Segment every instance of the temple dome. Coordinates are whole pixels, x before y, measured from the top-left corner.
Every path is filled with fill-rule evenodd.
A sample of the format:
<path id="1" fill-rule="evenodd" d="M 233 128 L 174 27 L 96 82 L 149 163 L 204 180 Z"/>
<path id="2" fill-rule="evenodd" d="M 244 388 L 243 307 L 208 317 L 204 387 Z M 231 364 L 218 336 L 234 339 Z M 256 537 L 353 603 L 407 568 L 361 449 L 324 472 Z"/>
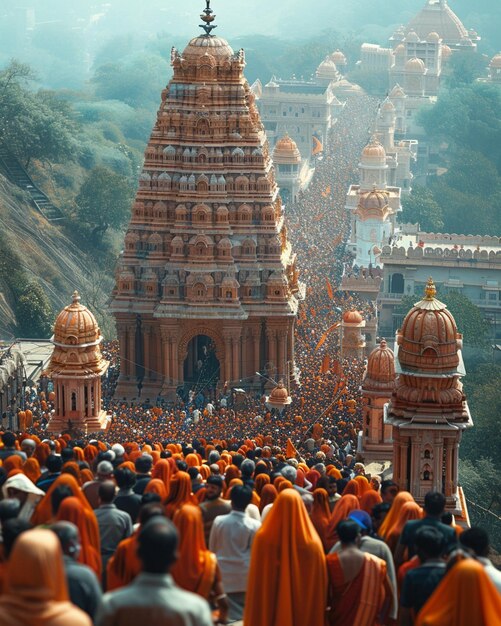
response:
<path id="1" fill-rule="evenodd" d="M 437 32 L 445 42 L 455 44 L 459 43 L 462 37 L 468 36 L 468 32 L 461 21 L 448 5 L 446 0 L 428 0 L 423 8 L 407 25 L 407 29 L 414 30 L 421 39 L 425 39 L 430 32 Z"/>
<path id="2" fill-rule="evenodd" d="M 278 140 L 273 150 L 273 161 L 278 164 L 290 164 L 299 163 L 301 160 L 301 155 L 296 143 L 288 134 L 286 134 Z"/>
<path id="3" fill-rule="evenodd" d="M 344 323 L 349 324 L 359 324 L 363 322 L 363 318 L 359 311 L 355 310 L 350 310 L 352 311 L 347 311 L 344 313 L 342 318 Z"/>
<path id="4" fill-rule="evenodd" d="M 359 198 L 358 207 L 368 210 L 372 210 L 376 209 L 381 210 L 388 206 L 389 199 L 387 193 L 376 189 L 366 192 L 360 194 Z"/>
<path id="5" fill-rule="evenodd" d="M 331 54 L 329 58 L 337 65 L 346 65 L 347 61 L 346 57 L 343 52 L 338 49 L 336 51 Z"/>
<path id="6" fill-rule="evenodd" d="M 379 346 L 374 349 L 369 356 L 367 366 L 366 378 L 378 383 L 387 384 L 392 385 L 395 380 L 395 359 L 393 351 L 389 348 L 385 339 L 382 339 Z"/>
<path id="7" fill-rule="evenodd" d="M 399 43 L 394 50 L 394 54 L 397 55 L 405 55 L 405 47 L 403 44 Z"/>
<path id="8" fill-rule="evenodd" d="M 452 52 L 451 48 L 446 44 L 443 44 L 441 47 L 442 53 L 442 57 L 443 59 L 447 59 L 451 56 Z"/>
<path id="9" fill-rule="evenodd" d="M 80 303 L 80 295 L 76 290 L 72 297 L 72 303 L 60 312 L 55 322 L 54 329 L 53 344 L 61 346 L 88 345 L 101 343 L 102 339 L 101 333 L 95 317 L 87 308 Z"/>
<path id="10" fill-rule="evenodd" d="M 337 68 L 334 62 L 327 56 L 319 65 L 316 72 L 316 77 L 321 78 L 333 80 L 337 80 L 338 74 Z"/>
<path id="11" fill-rule="evenodd" d="M 365 146 L 362 152 L 362 157 L 371 158 L 386 159 L 386 153 L 384 148 L 382 144 L 373 137 L 370 142 Z"/>
<path id="12" fill-rule="evenodd" d="M 420 41 L 420 37 L 418 35 L 414 30 L 410 30 L 404 39 L 404 41 L 413 43 L 417 43 Z"/>
<path id="13" fill-rule="evenodd" d="M 408 60 L 405 64 L 405 70 L 409 72 L 424 73 L 426 69 L 424 62 L 420 59 L 415 57 Z"/>
<path id="14" fill-rule="evenodd" d="M 501 69 L 501 53 L 497 53 L 491 60 L 489 64 L 490 68 L 495 69 Z"/>
<path id="15" fill-rule="evenodd" d="M 456 322 L 444 303 L 435 298 L 436 290 L 433 282 L 430 277 L 425 290 L 425 298 L 416 304 L 405 317 L 401 329 L 397 332 L 398 360 L 403 370 L 407 370 L 438 373 L 449 373 L 457 370 L 460 360 L 458 352 L 462 346 L 462 337 L 457 330 Z"/>
<path id="16" fill-rule="evenodd" d="M 233 50 L 226 40 L 213 36 L 206 36 L 202 35 L 191 39 L 185 48 L 182 54 L 183 58 L 191 61 L 198 60 L 202 57 L 207 54 L 220 61 L 221 60 L 230 59 L 234 54 Z"/>
<path id="17" fill-rule="evenodd" d="M 427 42 L 434 43 L 438 43 L 440 40 L 440 36 L 437 32 L 433 31 L 429 33 L 426 38 Z"/>

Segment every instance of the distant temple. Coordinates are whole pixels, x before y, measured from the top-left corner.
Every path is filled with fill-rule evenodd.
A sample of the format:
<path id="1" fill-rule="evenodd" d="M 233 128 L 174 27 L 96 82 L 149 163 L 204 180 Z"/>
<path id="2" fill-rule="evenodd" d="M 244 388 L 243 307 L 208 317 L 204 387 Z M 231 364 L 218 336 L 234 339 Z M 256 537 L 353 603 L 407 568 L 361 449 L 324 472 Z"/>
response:
<path id="1" fill-rule="evenodd" d="M 170 395 L 181 387 L 205 391 L 225 382 L 248 388 L 259 384 L 258 371 L 284 378 L 294 359 L 294 328 L 300 288 L 295 256 L 288 241 L 283 211 L 266 136 L 255 102 L 255 98 L 243 74 L 245 59 L 243 49 L 235 53 L 224 39 L 211 35 L 213 12 L 209 7 L 201 16 L 206 33 L 191 40 L 182 52 L 172 49 L 173 78 L 162 94 L 162 100 L 145 154 L 145 159 L 117 273 L 111 308 L 116 321 L 120 347 L 121 369 L 116 396 L 151 398 Z"/>

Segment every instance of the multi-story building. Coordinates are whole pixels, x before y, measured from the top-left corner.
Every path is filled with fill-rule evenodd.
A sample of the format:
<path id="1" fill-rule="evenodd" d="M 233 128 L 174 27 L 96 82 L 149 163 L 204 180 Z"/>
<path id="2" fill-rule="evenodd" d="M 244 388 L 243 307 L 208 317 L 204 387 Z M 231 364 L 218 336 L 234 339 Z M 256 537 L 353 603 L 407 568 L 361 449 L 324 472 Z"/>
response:
<path id="1" fill-rule="evenodd" d="M 501 338 L 501 241 L 499 237 L 428 233 L 406 227 L 393 246 L 384 246 L 379 259 L 383 265 L 383 281 L 378 299 L 379 307 L 379 335 L 391 337 L 401 324 L 403 316 L 396 311 L 404 295 L 412 296 L 421 290 L 431 274 L 440 292 L 449 291 L 461 292 L 480 308 L 486 320 L 490 321 L 493 338 Z"/>

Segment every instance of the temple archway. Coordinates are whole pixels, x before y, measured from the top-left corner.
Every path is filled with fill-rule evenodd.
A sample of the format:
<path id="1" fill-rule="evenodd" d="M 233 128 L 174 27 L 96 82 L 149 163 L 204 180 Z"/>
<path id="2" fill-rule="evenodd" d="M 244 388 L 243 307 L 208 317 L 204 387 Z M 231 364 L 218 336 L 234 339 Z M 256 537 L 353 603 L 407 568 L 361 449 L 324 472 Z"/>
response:
<path id="1" fill-rule="evenodd" d="M 221 367 L 217 352 L 216 344 L 211 336 L 203 334 L 197 334 L 190 339 L 187 345 L 186 355 L 184 359 L 183 370 L 183 375 L 184 387 L 199 393 L 207 395 L 212 395 L 221 377 Z"/>

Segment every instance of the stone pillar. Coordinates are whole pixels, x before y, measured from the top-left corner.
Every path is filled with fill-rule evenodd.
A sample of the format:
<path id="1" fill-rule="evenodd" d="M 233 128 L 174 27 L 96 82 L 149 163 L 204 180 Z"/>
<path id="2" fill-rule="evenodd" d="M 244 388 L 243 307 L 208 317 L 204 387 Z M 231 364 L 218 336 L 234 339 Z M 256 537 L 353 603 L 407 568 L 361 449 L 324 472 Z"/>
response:
<path id="1" fill-rule="evenodd" d="M 267 328 L 266 332 L 267 336 L 268 346 L 268 361 L 272 363 L 274 367 L 278 367 L 277 360 L 276 330 L 274 329 Z"/>
<path id="2" fill-rule="evenodd" d="M 285 379 L 286 371 L 286 365 L 285 361 L 286 351 L 287 331 L 281 330 L 277 331 L 278 339 L 278 361 L 277 365 L 278 373 L 278 379 Z"/>
<path id="3" fill-rule="evenodd" d="M 240 359 L 241 349 L 241 336 L 236 334 L 232 336 L 232 376 L 231 380 L 238 381 L 241 377 Z"/>
<path id="4" fill-rule="evenodd" d="M 260 350 L 261 336 L 261 332 L 259 327 L 253 327 L 252 330 L 253 354 L 253 358 L 252 375 L 257 378 L 256 372 L 260 372 L 261 367 Z"/>
<path id="5" fill-rule="evenodd" d="M 118 334 L 119 346 L 119 353 L 121 356 L 120 370 L 120 374 L 122 377 L 127 375 L 128 370 L 127 367 L 127 362 L 125 357 L 127 353 L 127 334 L 125 326 L 119 326 Z"/>
<path id="6" fill-rule="evenodd" d="M 232 369 L 231 365 L 232 361 L 232 351 L 231 336 L 224 336 L 225 352 L 225 361 L 224 366 L 225 370 L 224 375 L 224 379 L 229 382 L 232 378 Z"/>
<path id="7" fill-rule="evenodd" d="M 128 331 L 128 351 L 127 355 L 128 363 L 128 373 L 129 377 L 134 378 L 135 376 L 135 325 L 128 325 L 127 329 Z"/>
<path id="8" fill-rule="evenodd" d="M 172 374 L 172 365 L 170 345 L 170 334 L 169 329 L 162 326 L 161 329 L 162 355 L 163 355 L 162 362 L 162 366 L 163 388 L 171 382 Z"/>
<path id="9" fill-rule="evenodd" d="M 143 355 L 144 361 L 143 365 L 144 369 L 144 378 L 149 380 L 150 374 L 150 345 L 151 329 L 149 325 L 145 325 L 143 331 Z"/>

